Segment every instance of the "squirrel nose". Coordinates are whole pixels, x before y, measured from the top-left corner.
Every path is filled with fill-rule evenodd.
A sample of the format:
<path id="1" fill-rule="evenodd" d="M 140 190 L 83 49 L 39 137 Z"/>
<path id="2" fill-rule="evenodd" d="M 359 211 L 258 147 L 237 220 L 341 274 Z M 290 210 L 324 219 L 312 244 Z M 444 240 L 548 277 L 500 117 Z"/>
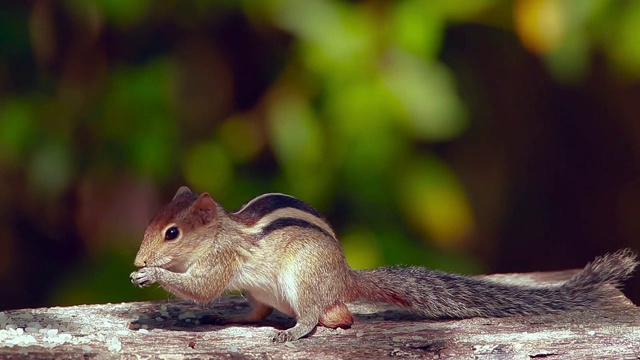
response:
<path id="1" fill-rule="evenodd" d="M 140 256 L 137 256 L 134 262 L 134 265 L 137 267 L 143 267 L 147 266 L 147 260 L 142 260 Z"/>

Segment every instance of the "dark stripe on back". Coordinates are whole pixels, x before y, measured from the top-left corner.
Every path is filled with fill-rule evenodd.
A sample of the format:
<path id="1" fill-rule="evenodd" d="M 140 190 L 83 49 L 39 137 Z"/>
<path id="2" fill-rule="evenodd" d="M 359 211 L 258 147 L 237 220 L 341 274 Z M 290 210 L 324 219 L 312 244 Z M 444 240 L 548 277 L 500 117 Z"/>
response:
<path id="1" fill-rule="evenodd" d="M 288 227 L 294 226 L 304 228 L 313 229 L 323 233 L 327 236 L 332 238 L 333 236 L 320 227 L 307 221 L 301 219 L 295 218 L 281 218 L 274 221 L 267 225 L 263 229 L 258 235 L 258 239 L 260 239 L 275 231 Z"/>
<path id="2" fill-rule="evenodd" d="M 266 196 L 256 201 L 240 212 L 235 212 L 228 214 L 235 220 L 241 222 L 250 227 L 266 215 L 282 208 L 294 208 L 308 213 L 322 219 L 322 215 L 312 207 L 304 202 L 296 198 L 280 194 L 271 194 L 273 195 Z"/>

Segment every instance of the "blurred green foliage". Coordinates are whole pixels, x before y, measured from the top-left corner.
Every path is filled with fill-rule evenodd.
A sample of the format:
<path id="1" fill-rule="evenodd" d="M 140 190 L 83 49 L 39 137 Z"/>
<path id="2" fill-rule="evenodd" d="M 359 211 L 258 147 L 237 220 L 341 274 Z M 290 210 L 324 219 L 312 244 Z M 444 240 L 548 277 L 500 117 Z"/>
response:
<path id="1" fill-rule="evenodd" d="M 350 263 L 357 268 L 397 263 L 418 264 L 464 272 L 477 272 L 483 269 L 470 258 L 479 246 L 478 223 L 468 192 L 455 169 L 433 148 L 460 139 L 474 119 L 460 93 L 458 78 L 440 56 L 450 27 L 480 24 L 520 39 L 528 52 L 541 58 L 557 81 L 578 84 L 588 73 L 593 52 L 603 53 L 614 70 L 634 81 L 640 72 L 640 3 L 599 0 L 521 0 L 512 2 L 477 0 L 333 1 L 326 0 L 214 1 L 72 1 L 8 5 L 0 13 L 0 147 L 1 199 L 8 205 L 0 214 L 16 211 L 29 219 L 42 218 L 41 242 L 58 238 L 55 227 L 77 228 L 77 252 L 58 273 L 49 292 L 30 303 L 72 303 L 129 300 L 144 297 L 126 279 L 147 218 L 182 184 L 211 193 L 224 207 L 233 208 L 264 192 L 288 192 L 319 208 L 336 225 Z M 11 236 L 0 240 L 7 251 L 20 251 L 7 243 L 19 241 L 20 228 L 14 228 Z M 114 230 L 114 224 L 131 220 L 128 230 Z M 162 298 L 167 294 L 152 288 L 146 296 Z M 10 216 L 4 216 L 0 228 L 12 228 Z M 1 267 L 0 278 L 10 277 L 10 267 Z M 136 215 L 120 218 L 127 207 Z M 142 193 L 140 187 L 152 189 L 152 194 Z"/>

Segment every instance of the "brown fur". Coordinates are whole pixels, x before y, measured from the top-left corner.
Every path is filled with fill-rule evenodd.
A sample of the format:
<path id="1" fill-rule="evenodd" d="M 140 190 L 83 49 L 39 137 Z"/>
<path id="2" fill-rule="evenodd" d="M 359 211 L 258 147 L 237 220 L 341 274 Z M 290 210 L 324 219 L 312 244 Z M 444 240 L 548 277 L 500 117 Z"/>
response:
<path id="1" fill-rule="evenodd" d="M 331 307 L 324 312 L 321 316 L 319 320 L 319 324 L 326 327 L 331 328 L 346 328 L 350 327 L 353 323 L 353 318 L 351 313 L 347 306 L 343 303 L 339 303 Z"/>
<path id="2" fill-rule="evenodd" d="M 570 280 L 559 286 L 533 287 L 511 285 L 416 267 L 389 267 L 356 272 L 349 268 L 339 243 L 330 227 L 313 209 L 295 199 L 284 198 L 282 194 L 264 195 L 237 212 L 228 214 L 206 194 L 196 195 L 183 186 L 178 191 L 172 202 L 160 211 L 148 226 L 134 264 L 141 269 L 131 274 L 132 281 L 142 287 L 157 282 L 169 291 L 181 297 L 205 303 L 215 299 L 226 290 L 243 290 L 254 307 L 253 311 L 245 316 L 228 319 L 239 322 L 258 321 L 267 316 L 273 308 L 296 318 L 297 322 L 293 328 L 275 333 L 274 341 L 288 341 L 298 339 L 310 333 L 317 324 L 333 328 L 351 326 L 353 319 L 345 303 L 358 299 L 395 304 L 431 317 L 455 317 L 527 315 L 596 308 L 607 297 L 607 285 L 619 286 L 633 271 L 637 263 L 633 252 L 625 250 L 596 259 Z M 165 240 L 165 230 L 171 226 L 177 226 L 181 234 L 173 240 Z"/>

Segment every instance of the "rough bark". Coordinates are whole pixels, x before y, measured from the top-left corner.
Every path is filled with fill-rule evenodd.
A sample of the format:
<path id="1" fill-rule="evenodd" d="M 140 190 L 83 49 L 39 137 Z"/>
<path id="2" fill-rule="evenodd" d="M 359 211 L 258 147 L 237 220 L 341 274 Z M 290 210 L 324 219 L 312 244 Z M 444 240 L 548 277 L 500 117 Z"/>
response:
<path id="1" fill-rule="evenodd" d="M 335 359 L 420 358 L 455 359 L 464 358 L 487 359 L 521 359 L 540 358 L 551 359 L 640 358 L 640 310 L 619 292 L 613 293 L 609 303 L 598 311 L 574 312 L 556 315 L 502 318 L 477 318 L 462 320 L 425 320 L 405 312 L 368 304 L 354 304 L 350 306 L 355 315 L 355 324 L 347 330 L 318 328 L 310 337 L 286 344 L 272 344 L 270 340 L 274 328 L 284 328 L 292 325 L 294 321 L 275 313 L 260 325 L 210 325 L 199 323 L 203 316 L 223 317 L 247 311 L 248 304 L 239 296 L 227 296 L 206 307 L 181 301 L 123 303 L 0 311 L 0 358 L 120 358 L 129 359 L 238 358 L 296 359 L 311 358 Z M 491 275 L 499 281 L 537 284 L 558 282 L 569 277 L 574 271 L 563 272 Z"/>

